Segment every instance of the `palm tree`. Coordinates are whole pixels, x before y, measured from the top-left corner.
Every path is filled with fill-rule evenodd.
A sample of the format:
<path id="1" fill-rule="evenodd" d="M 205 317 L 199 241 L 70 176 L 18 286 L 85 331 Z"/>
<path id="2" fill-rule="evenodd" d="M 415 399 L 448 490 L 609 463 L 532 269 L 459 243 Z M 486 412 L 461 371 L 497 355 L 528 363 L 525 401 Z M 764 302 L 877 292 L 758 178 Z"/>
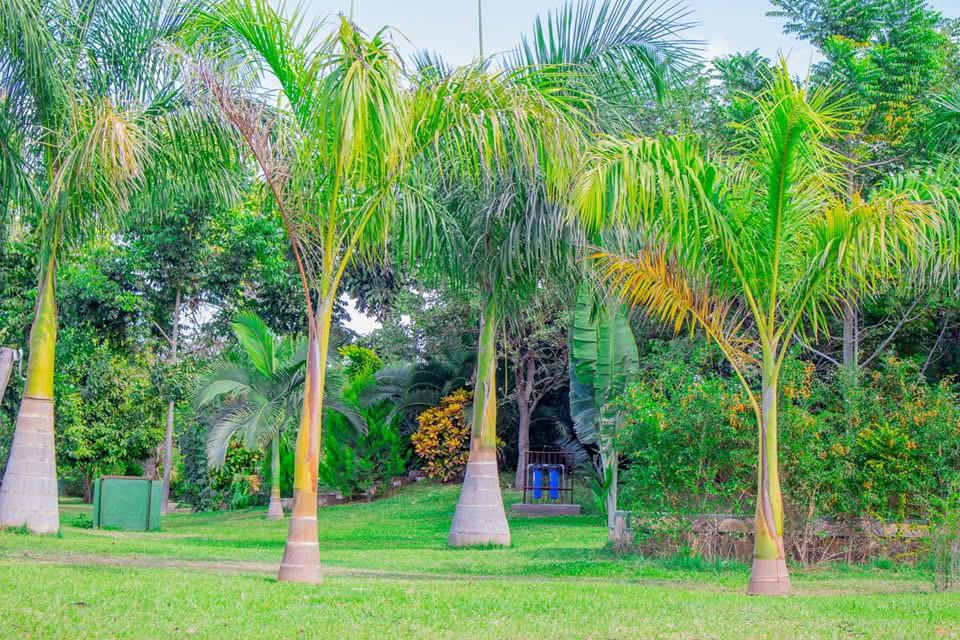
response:
<path id="1" fill-rule="evenodd" d="M 438 404 L 441 399 L 456 389 L 469 386 L 472 377 L 474 353 L 457 349 L 451 353 L 435 355 L 427 361 L 386 366 L 376 371 L 372 385 L 362 391 L 360 398 L 361 406 L 368 408 L 386 405 L 392 407 L 384 420 L 390 424 L 397 415 L 402 418 L 401 433 L 411 433 L 417 429 L 416 418 L 422 411 Z"/>
<path id="2" fill-rule="evenodd" d="M 496 335 L 499 326 L 538 293 L 542 280 L 573 271 L 578 232 L 567 220 L 559 203 L 572 180 L 572 172 L 589 135 L 598 129 L 600 121 L 615 120 L 618 109 L 648 91 L 662 89 L 673 67 L 684 55 L 683 43 L 675 38 L 684 12 L 671 5 L 625 0 L 571 3 L 535 23 L 533 35 L 507 56 L 451 71 L 433 56 L 421 56 L 421 85 L 430 92 L 434 83 L 445 89 L 458 85 L 464 104 L 481 104 L 489 120 L 478 120 L 466 133 L 459 129 L 447 139 L 440 135 L 430 170 L 437 174 L 438 194 L 450 218 L 449 228 L 421 263 L 421 273 L 476 290 L 480 301 L 480 324 L 474 392 L 470 457 L 448 540 L 448 545 L 509 544 L 510 535 L 501 496 L 496 459 Z"/>
<path id="3" fill-rule="evenodd" d="M 38 291 L 29 341 L 25 386 L 0 496 L 0 526 L 25 526 L 34 533 L 53 533 L 59 529 L 54 443 L 53 385 L 57 330 L 56 275 L 61 252 L 95 233 L 115 228 L 121 217 L 136 204 L 145 184 L 159 187 L 180 170 L 208 136 L 192 136 L 199 121 L 181 92 L 174 67 L 167 66 L 157 43 L 177 34 L 192 0 L 116 0 L 105 4 L 70 0 L 12 0 L 0 4 L 0 127 L 9 135 L 4 141 L 2 212 L 14 211 L 26 220 L 35 220 L 39 240 Z"/>
<path id="4" fill-rule="evenodd" d="M 279 445 L 281 435 L 299 413 L 303 398 L 304 370 L 306 352 L 301 340 L 276 336 L 256 313 L 245 313 L 238 316 L 232 324 L 234 334 L 242 349 L 241 355 L 228 354 L 211 364 L 202 377 L 195 396 L 196 406 L 201 407 L 217 402 L 223 402 L 222 409 L 215 414 L 207 442 L 208 464 L 214 468 L 224 465 L 228 445 L 235 436 L 240 436 L 247 450 L 259 450 L 269 444 L 271 453 L 271 495 L 267 515 L 271 519 L 283 518 L 280 492 Z M 353 408 L 340 400 L 340 377 L 330 376 L 326 386 L 326 410 L 340 412 L 357 428 L 363 429 L 362 419 Z"/>
<path id="5" fill-rule="evenodd" d="M 391 184 L 401 163 L 402 144 L 409 127 L 399 85 L 399 67 L 389 46 L 380 35 L 367 40 L 343 19 L 334 34 L 317 44 L 318 24 L 304 24 L 301 15 L 280 16 L 265 0 L 226 0 L 197 15 L 192 46 L 203 53 L 195 72 L 222 115 L 236 129 L 258 165 L 281 218 L 302 285 L 308 330 L 305 389 L 295 452 L 294 505 L 279 580 L 316 583 L 321 580 L 316 516 L 322 406 L 332 314 L 342 273 L 354 254 L 372 250 L 387 228 Z M 268 72 L 280 89 L 281 107 L 258 87 L 233 86 L 231 70 L 236 60 L 248 61 L 256 76 Z"/>
<path id="6" fill-rule="evenodd" d="M 592 228 L 621 224 L 629 226 L 644 244 L 634 256 L 599 251 L 594 257 L 612 289 L 629 302 L 672 324 L 676 328 L 698 328 L 721 348 L 744 389 L 757 419 L 759 442 L 754 561 L 748 593 L 778 594 L 790 591 L 783 544 L 783 510 L 777 460 L 777 406 L 780 368 L 797 332 L 822 332 L 828 308 L 832 310 L 850 287 L 871 287 L 921 261 L 927 242 L 939 229 L 937 203 L 913 188 L 883 190 L 867 202 L 857 197 L 847 201 L 842 185 L 843 159 L 826 145 L 852 124 L 846 105 L 826 89 L 812 92 L 794 83 L 783 62 L 756 102 L 755 117 L 741 126 L 742 149 L 734 158 L 706 158 L 693 138 L 603 140 L 590 155 L 574 194 L 574 207 L 585 224 Z M 759 372 L 759 390 L 753 385 L 756 368 Z"/>
<path id="7" fill-rule="evenodd" d="M 301 281 L 309 330 L 305 397 L 296 452 L 293 514 L 279 579 L 314 583 L 321 579 L 316 524 L 316 497 L 320 442 L 320 421 L 331 317 L 345 269 L 353 259 L 383 257 L 389 237 L 397 253 L 411 259 L 431 248 L 443 218 L 431 199 L 429 179 L 433 177 L 439 139 L 472 159 L 465 167 L 475 176 L 489 173 L 503 153 L 507 123 L 497 119 L 497 84 L 476 81 L 472 76 L 440 77 L 437 73 L 408 91 L 402 87 L 400 62 L 382 31 L 368 39 L 342 17 L 330 37 L 318 41 L 319 24 L 306 24 L 299 13 L 281 16 L 264 0 L 225 0 L 198 14 L 188 46 L 201 55 L 194 59 L 195 74 L 221 114 L 237 130 L 256 161 L 282 220 Z M 268 91 L 244 86 L 237 78 L 257 77 L 262 71 L 279 87 L 280 104 Z M 530 123 L 525 124 L 524 148 L 529 151 L 539 148 Z"/>

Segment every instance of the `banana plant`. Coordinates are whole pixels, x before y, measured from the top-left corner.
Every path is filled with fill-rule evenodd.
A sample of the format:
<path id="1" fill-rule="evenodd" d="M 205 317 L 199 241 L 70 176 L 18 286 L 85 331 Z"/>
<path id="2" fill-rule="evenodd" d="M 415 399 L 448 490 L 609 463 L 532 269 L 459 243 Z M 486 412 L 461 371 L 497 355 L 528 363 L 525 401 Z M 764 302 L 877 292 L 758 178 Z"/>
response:
<path id="1" fill-rule="evenodd" d="M 615 441 L 617 416 L 611 405 L 630 377 L 637 373 L 639 361 L 637 346 L 624 305 L 619 300 L 608 301 L 594 291 L 590 284 L 584 284 L 579 288 L 571 336 L 570 363 L 570 407 L 575 431 L 581 443 L 597 446 L 599 461 L 598 477 L 609 527 L 612 532 L 616 512 L 619 457 Z"/>

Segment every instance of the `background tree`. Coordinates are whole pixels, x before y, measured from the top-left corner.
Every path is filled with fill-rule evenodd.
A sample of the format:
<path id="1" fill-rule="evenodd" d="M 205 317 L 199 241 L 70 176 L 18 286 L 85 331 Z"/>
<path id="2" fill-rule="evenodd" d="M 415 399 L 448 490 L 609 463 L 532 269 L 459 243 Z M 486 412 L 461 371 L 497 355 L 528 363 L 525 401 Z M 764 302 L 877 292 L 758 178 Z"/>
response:
<path id="1" fill-rule="evenodd" d="M 950 47 L 946 20 L 923 0 L 876 0 L 861 4 L 840 0 L 771 0 L 776 8 L 767 15 L 786 19 L 785 32 L 811 42 L 826 59 L 814 66 L 812 79 L 815 84 L 836 87 L 837 97 L 846 100 L 858 124 L 830 144 L 845 157 L 847 199 L 852 203 L 857 198 L 867 198 L 886 176 L 923 163 L 927 159 L 922 143 L 930 112 L 936 108 L 936 96 L 950 83 L 950 75 L 957 62 L 954 50 Z M 856 368 L 861 364 L 860 350 L 862 341 L 861 295 L 854 290 L 844 309 L 841 360 L 844 366 Z M 877 340 L 883 342 L 893 329 L 889 330 Z"/>
<path id="2" fill-rule="evenodd" d="M 526 478 L 525 459 L 530 447 L 530 432 L 534 414 L 541 402 L 551 393 L 568 385 L 568 339 L 566 328 L 569 324 L 565 307 L 566 299 L 553 289 L 538 291 L 534 299 L 511 319 L 505 332 L 504 352 L 512 370 L 513 389 L 512 394 L 518 412 L 518 450 L 515 486 L 519 490 L 525 486 Z"/>
<path id="3" fill-rule="evenodd" d="M 13 442 L 0 494 L 0 525 L 24 525 L 37 534 L 54 532 L 59 528 L 53 426 L 54 358 L 57 330 L 56 276 L 59 254 L 99 231 L 115 227 L 142 184 L 157 184 L 174 169 L 188 166 L 184 140 L 199 122 L 189 116 L 190 106 L 177 89 L 176 69 L 163 64 L 158 42 L 176 36 L 189 2 L 123 0 L 93 5 L 20 0 L 0 6 L 0 83 L 3 87 L 5 126 L 17 130 L 19 154 L 8 156 L 8 166 L 25 210 L 35 212 L 38 253 L 38 291 L 30 335 L 25 386 Z"/>

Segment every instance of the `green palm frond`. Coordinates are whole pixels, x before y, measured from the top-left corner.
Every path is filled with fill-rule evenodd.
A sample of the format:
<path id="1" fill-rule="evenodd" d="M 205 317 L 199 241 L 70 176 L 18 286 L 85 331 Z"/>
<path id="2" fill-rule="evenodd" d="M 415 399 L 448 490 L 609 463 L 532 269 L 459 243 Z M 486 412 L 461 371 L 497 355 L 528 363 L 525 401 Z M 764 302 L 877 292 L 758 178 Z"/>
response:
<path id="1" fill-rule="evenodd" d="M 936 98 L 925 132 L 926 142 L 928 149 L 947 155 L 960 151 L 960 89 L 954 89 L 953 91 Z"/>
<path id="2" fill-rule="evenodd" d="M 265 378 L 271 378 L 275 375 L 278 365 L 275 355 L 275 345 L 277 338 L 267 326 L 260 316 L 252 312 L 246 312 L 237 316 L 231 324 L 234 334 L 244 350 L 246 357 L 256 369 L 259 375 Z"/>
<path id="3" fill-rule="evenodd" d="M 531 35 L 524 37 L 520 46 L 508 57 L 512 66 L 539 68 L 553 66 L 568 69 L 572 82 L 583 85 L 609 103 L 622 104 L 633 101 L 646 91 L 662 98 L 675 73 L 693 58 L 691 51 L 698 43 L 680 38 L 680 34 L 692 26 L 688 19 L 690 11 L 683 3 L 627 0 L 580 0 L 567 3 L 557 10 L 536 18 Z"/>
<path id="4" fill-rule="evenodd" d="M 251 389 L 251 379 L 246 369 L 241 365 L 226 358 L 222 358 L 210 364 L 204 371 L 199 378 L 193 402 L 198 406 L 203 406 L 222 399 L 230 399 L 245 395 Z"/>

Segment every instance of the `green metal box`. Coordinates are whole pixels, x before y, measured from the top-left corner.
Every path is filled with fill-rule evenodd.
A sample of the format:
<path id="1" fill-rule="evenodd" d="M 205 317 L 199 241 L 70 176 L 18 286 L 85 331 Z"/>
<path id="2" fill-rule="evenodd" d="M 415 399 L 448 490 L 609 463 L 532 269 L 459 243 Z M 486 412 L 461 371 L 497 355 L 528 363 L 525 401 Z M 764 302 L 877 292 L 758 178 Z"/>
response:
<path id="1" fill-rule="evenodd" d="M 94 528 L 105 528 L 144 531 L 160 529 L 161 481 L 143 477 L 115 476 L 103 476 L 96 481 L 94 491 L 93 524 Z"/>

